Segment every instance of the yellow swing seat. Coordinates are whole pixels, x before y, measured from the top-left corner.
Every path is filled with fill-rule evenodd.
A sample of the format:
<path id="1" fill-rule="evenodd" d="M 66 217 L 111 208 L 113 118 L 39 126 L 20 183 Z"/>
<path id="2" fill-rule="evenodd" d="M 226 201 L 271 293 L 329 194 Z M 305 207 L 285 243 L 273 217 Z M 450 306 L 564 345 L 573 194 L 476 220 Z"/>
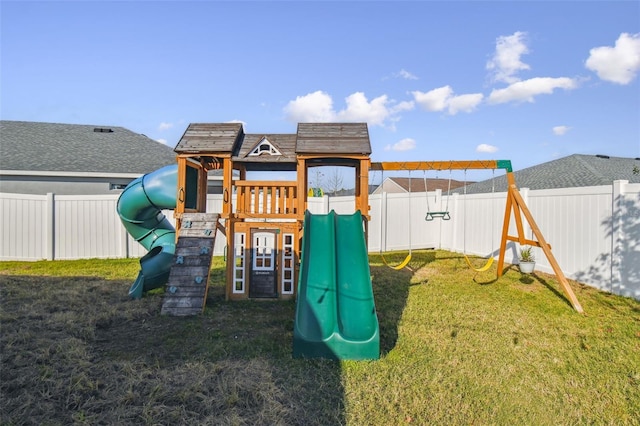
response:
<path id="1" fill-rule="evenodd" d="M 491 268 L 492 265 L 494 261 L 494 257 L 493 256 L 489 258 L 487 262 L 482 266 L 478 268 L 475 267 L 471 262 L 471 261 L 465 253 L 464 257 L 469 267 L 475 271 L 476 272 L 484 272 Z"/>
<path id="2" fill-rule="evenodd" d="M 400 264 L 395 266 L 388 263 L 384 257 L 382 253 L 380 253 L 380 255 L 382 259 L 386 266 L 395 270 L 401 270 L 407 266 L 410 261 L 412 256 L 410 252 L 406 257 Z"/>

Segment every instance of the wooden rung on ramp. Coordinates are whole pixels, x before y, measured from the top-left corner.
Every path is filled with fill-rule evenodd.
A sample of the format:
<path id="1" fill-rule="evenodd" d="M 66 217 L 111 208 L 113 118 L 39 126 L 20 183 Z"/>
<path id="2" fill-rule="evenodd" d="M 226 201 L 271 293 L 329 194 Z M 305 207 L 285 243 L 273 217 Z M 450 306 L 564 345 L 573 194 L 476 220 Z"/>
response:
<path id="1" fill-rule="evenodd" d="M 207 296 L 209 278 L 216 234 L 218 226 L 219 215 L 210 213 L 183 213 L 182 221 L 178 236 L 175 253 L 166 288 L 161 314 L 175 316 L 186 316 L 197 315 L 203 312 Z"/>

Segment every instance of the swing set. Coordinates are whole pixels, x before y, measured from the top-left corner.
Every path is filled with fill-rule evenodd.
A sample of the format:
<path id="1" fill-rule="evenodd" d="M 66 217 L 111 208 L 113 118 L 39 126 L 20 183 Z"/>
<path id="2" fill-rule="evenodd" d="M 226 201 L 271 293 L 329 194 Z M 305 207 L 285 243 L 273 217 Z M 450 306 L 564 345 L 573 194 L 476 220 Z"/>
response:
<path id="1" fill-rule="evenodd" d="M 466 170 L 492 169 L 495 177 L 495 170 L 505 170 L 507 182 L 507 196 L 497 264 L 496 278 L 501 277 L 504 271 L 506 248 L 508 241 L 518 242 L 521 246 L 527 245 L 541 248 L 553 270 L 565 295 L 575 310 L 582 313 L 583 309 L 554 256 L 551 249 L 517 188 L 510 160 L 482 160 L 460 161 L 446 161 L 385 162 L 371 163 L 370 170 L 375 171 L 408 171 L 411 177 L 411 171 L 422 170 L 425 176 L 425 194 L 427 190 L 426 183 L 426 171 L 465 170 L 465 183 L 464 194 L 466 199 Z M 429 221 L 439 218 L 450 221 L 447 196 L 447 205 L 443 211 L 431 211 L 427 197 L 427 214 L 424 220 Z M 467 263 L 475 272 L 483 272 L 489 270 L 495 261 L 493 253 L 484 265 L 475 268 L 467 255 L 464 246 L 464 256 Z M 385 264 L 390 267 L 397 270 L 403 269 L 409 264 L 412 255 L 411 234 L 411 228 L 409 224 L 409 254 L 400 264 L 392 266 L 382 257 Z M 527 222 L 536 240 L 526 237 L 523 225 L 523 217 Z M 512 217 L 515 221 L 517 235 L 510 235 L 509 230 Z M 495 184 L 492 178 L 492 193 L 495 193 Z M 447 193 L 450 196 L 451 176 Z M 411 223 L 411 211 L 409 207 L 409 223 Z M 411 194 L 411 186 L 408 193 Z"/>

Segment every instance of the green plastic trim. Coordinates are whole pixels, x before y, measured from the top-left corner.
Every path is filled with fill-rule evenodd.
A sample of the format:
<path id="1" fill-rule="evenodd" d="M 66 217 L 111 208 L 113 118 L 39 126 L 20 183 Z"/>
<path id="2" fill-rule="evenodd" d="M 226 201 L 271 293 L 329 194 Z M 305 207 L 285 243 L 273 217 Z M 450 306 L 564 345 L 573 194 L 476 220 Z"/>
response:
<path id="1" fill-rule="evenodd" d="M 496 168 L 501 169 L 506 169 L 507 172 L 513 172 L 511 162 L 510 160 L 497 160 L 496 163 Z"/>

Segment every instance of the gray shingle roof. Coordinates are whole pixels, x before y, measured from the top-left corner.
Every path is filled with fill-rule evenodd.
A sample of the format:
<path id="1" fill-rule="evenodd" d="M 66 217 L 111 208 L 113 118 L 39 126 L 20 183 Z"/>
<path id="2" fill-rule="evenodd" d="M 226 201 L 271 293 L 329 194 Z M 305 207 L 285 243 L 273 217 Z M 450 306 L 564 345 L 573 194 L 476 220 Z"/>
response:
<path id="1" fill-rule="evenodd" d="M 407 192 L 425 192 L 425 189 L 429 191 L 434 191 L 439 189 L 445 193 L 450 189 L 452 191 L 457 188 L 464 187 L 465 182 L 452 179 L 430 178 L 426 178 L 426 188 L 424 178 L 405 178 L 391 177 L 390 179 L 394 181 Z"/>
<path id="2" fill-rule="evenodd" d="M 513 172 L 518 188 L 528 188 L 532 190 L 577 187 L 611 185 L 614 180 L 627 180 L 631 183 L 640 183 L 640 174 L 634 174 L 634 167 L 640 170 L 640 159 L 635 158 L 613 157 L 576 154 Z M 484 193 L 492 191 L 492 179 L 467 185 L 467 193 Z M 495 177 L 495 192 L 503 192 L 507 190 L 506 175 Z M 455 192 L 462 192 L 460 189 Z"/>
<path id="3" fill-rule="evenodd" d="M 176 155 L 173 149 L 149 138 L 121 127 L 17 121 L 9 121 L 1 120 L 0 125 L 0 170 L 75 172 L 128 173 L 144 174 L 176 162 Z"/>

